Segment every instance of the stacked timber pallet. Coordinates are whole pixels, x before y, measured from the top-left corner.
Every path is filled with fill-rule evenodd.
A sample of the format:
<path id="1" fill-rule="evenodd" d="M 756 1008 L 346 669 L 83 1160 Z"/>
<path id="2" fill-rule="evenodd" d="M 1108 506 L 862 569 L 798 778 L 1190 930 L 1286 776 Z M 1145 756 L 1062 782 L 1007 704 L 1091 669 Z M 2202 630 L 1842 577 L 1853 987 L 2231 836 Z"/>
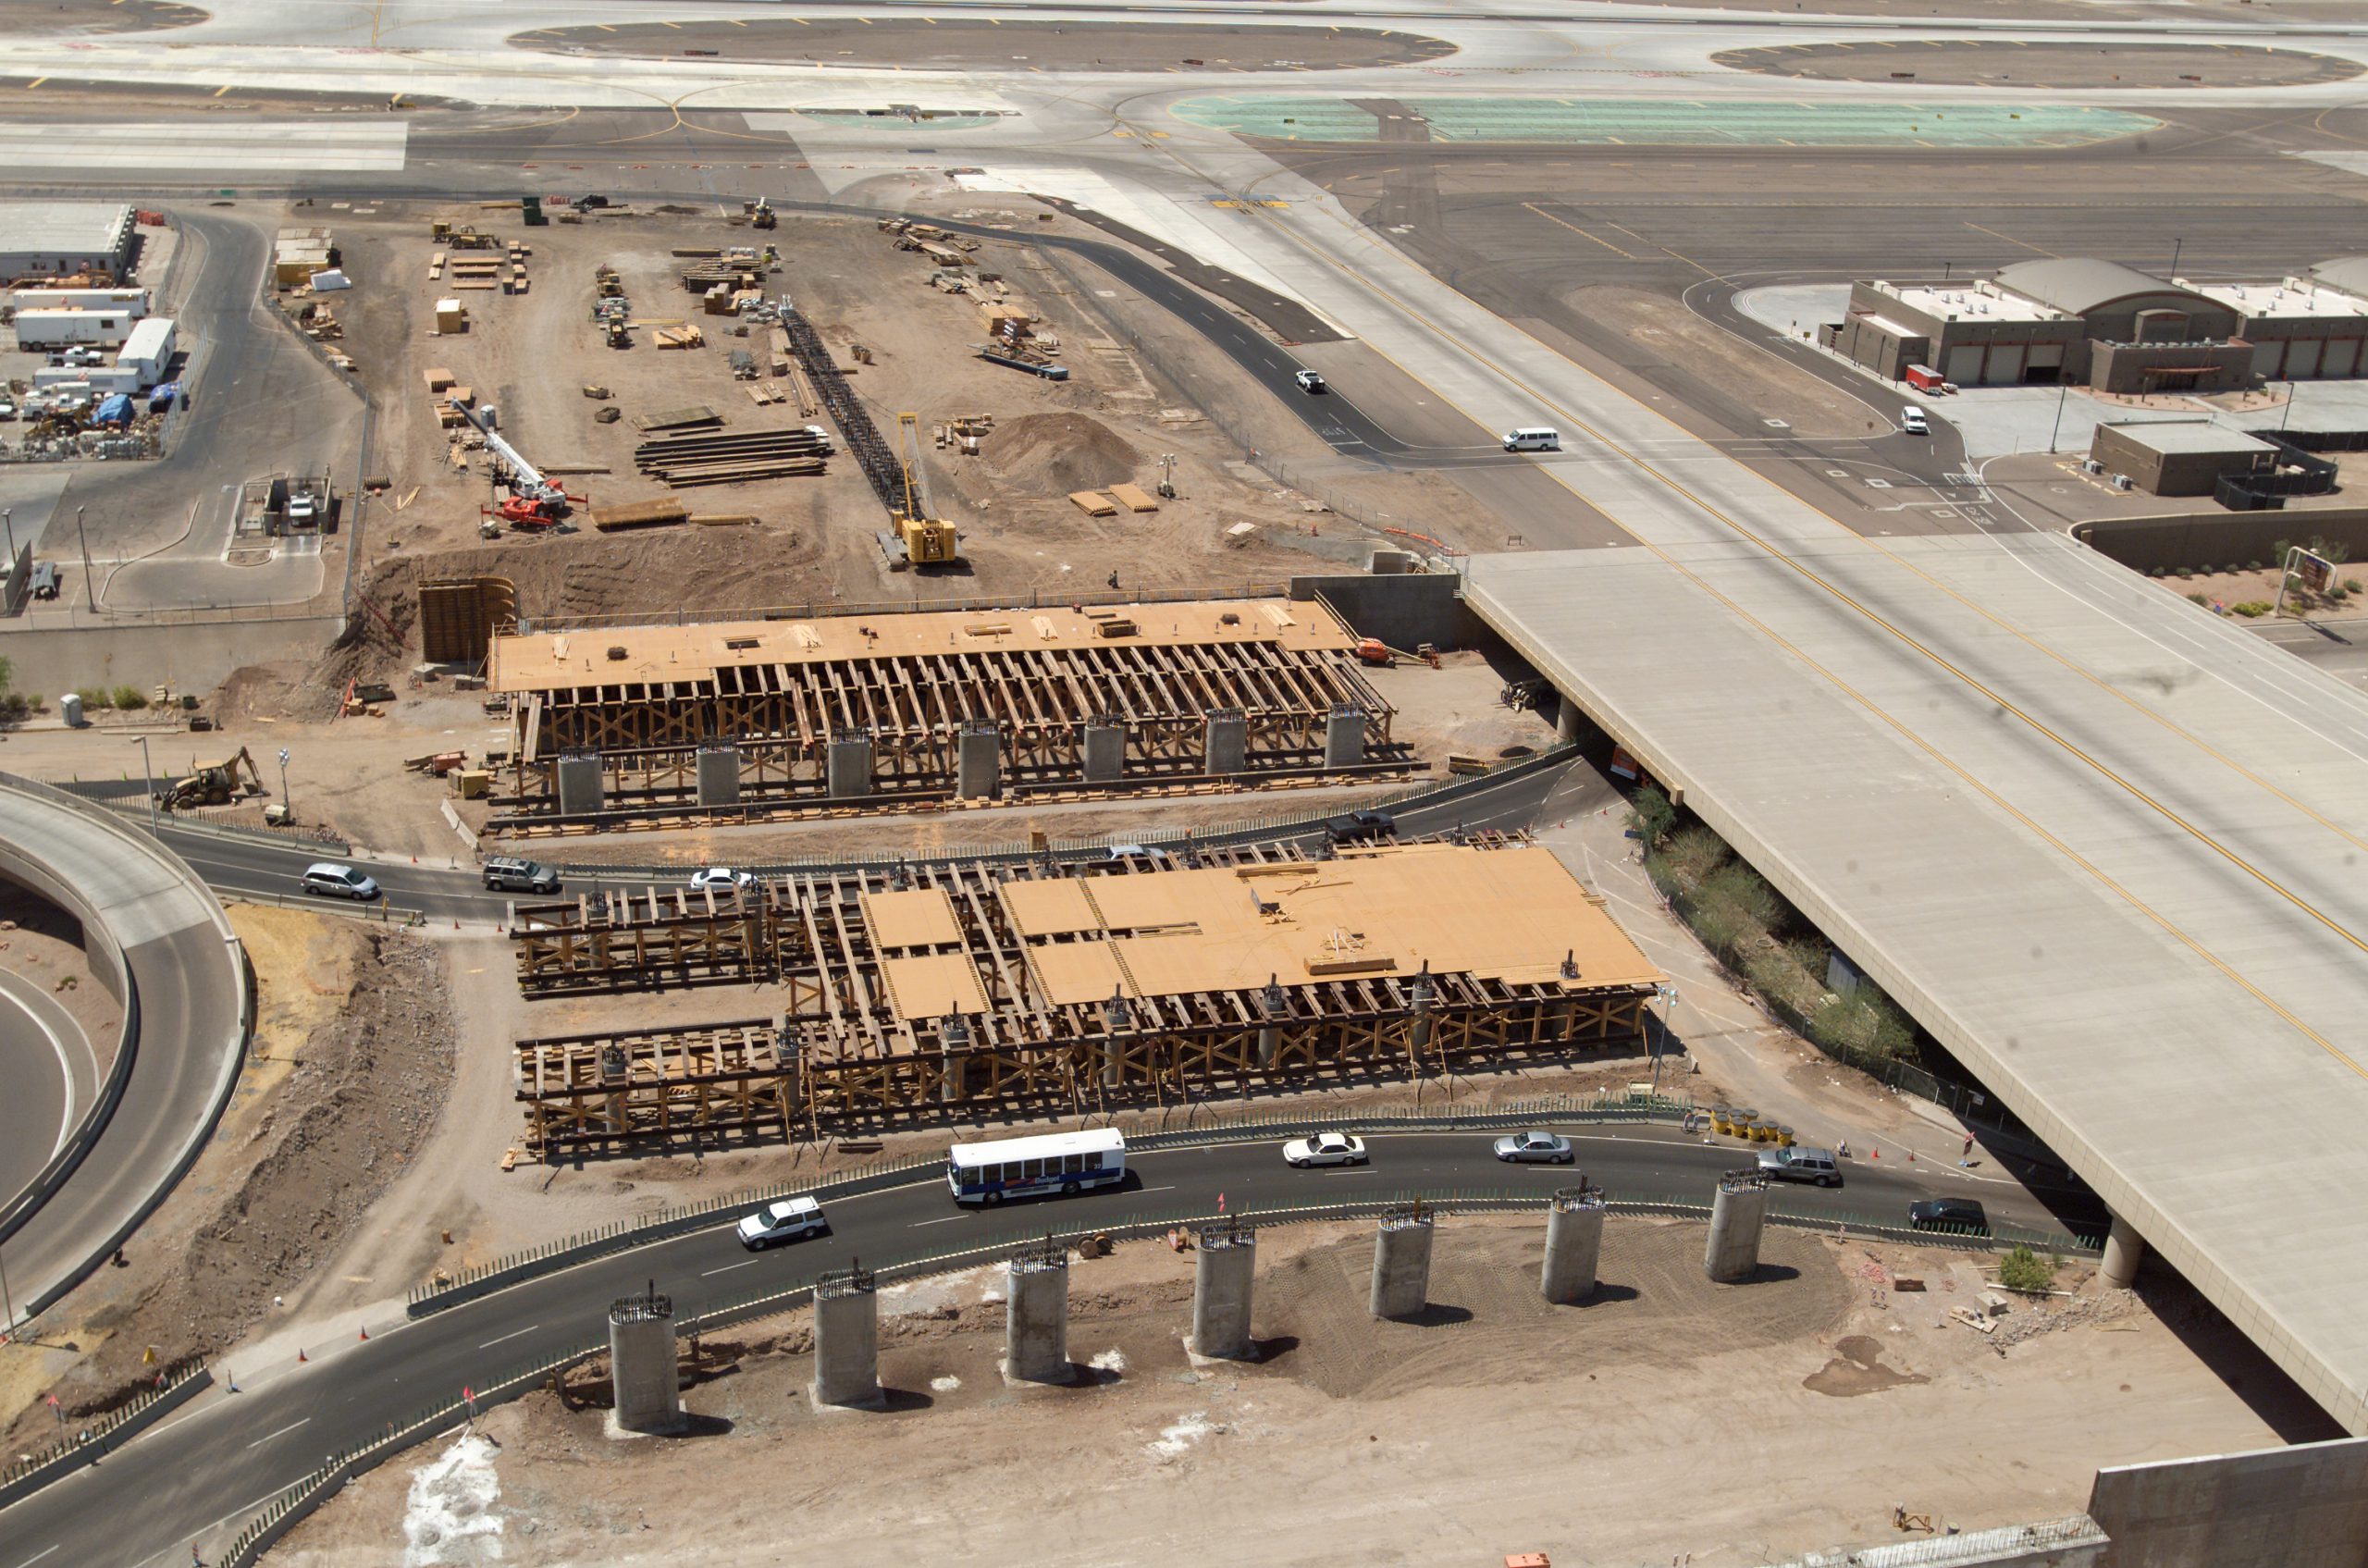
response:
<path id="1" fill-rule="evenodd" d="M 823 474 L 829 447 L 828 438 L 802 427 L 771 431 L 694 433 L 645 441 L 635 451 L 637 469 L 676 488 Z"/>
<path id="2" fill-rule="evenodd" d="M 763 273 L 755 263 L 714 261 L 702 263 L 681 269 L 680 276 L 687 291 L 703 296 L 718 285 L 725 286 L 727 292 L 761 289 Z"/>

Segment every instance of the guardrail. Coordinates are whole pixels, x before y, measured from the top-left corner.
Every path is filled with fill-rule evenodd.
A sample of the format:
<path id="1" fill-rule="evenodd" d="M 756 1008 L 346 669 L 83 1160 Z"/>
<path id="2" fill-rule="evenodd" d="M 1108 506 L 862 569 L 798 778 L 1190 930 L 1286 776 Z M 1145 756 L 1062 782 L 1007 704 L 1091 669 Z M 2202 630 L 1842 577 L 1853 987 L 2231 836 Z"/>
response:
<path id="1" fill-rule="evenodd" d="M 424 910 L 393 906 L 383 898 L 366 903 L 349 900 L 331 900 L 320 895 L 267 892 L 226 888 L 217 890 L 217 896 L 224 901 L 309 909 L 316 913 L 388 925 L 399 924 L 409 929 L 424 925 L 426 919 Z"/>
<path id="2" fill-rule="evenodd" d="M 700 1229 L 725 1215 L 746 1213 L 764 1204 L 797 1196 L 832 1199 L 937 1179 L 944 1167 L 944 1154 L 934 1153 L 873 1163 L 843 1178 L 768 1185 L 670 1209 L 641 1221 L 623 1221 L 505 1256 L 410 1291 L 406 1315 L 422 1317 L 549 1273 Z M 1375 1132 L 1466 1130 L 1477 1132 L 1548 1121 L 1677 1121 L 1694 1109 L 1690 1100 L 1665 1098 L 1640 1100 L 1607 1095 L 1539 1097 L 1474 1114 L 1410 1112 L 1311 1116 L 1280 1111 L 1174 1128 L 1164 1125 L 1136 1128 L 1124 1116 L 1086 1119 L 1080 1126 L 1118 1126 L 1137 1151 L 1268 1140 L 1285 1130 L 1303 1134 L 1336 1129 Z"/>
<path id="3" fill-rule="evenodd" d="M 1551 1202 L 1552 1193 L 1537 1189 L 1453 1188 L 1412 1190 L 1324 1205 L 1242 1211 L 1222 1216 L 1195 1211 L 1140 1216 L 1120 1224 L 1064 1232 L 1053 1227 L 1021 1229 L 951 1251 L 866 1261 L 865 1267 L 880 1279 L 917 1278 L 991 1264 L 1023 1245 L 1053 1241 L 1069 1248 L 1086 1237 L 1139 1238 L 1228 1220 L 1262 1226 L 1358 1219 L 1416 1202 L 1448 1215 L 1541 1211 Z M 219 1559 L 220 1568 L 252 1568 L 266 1549 L 339 1490 L 350 1478 L 500 1402 L 514 1398 L 607 1347 L 605 1339 L 578 1342 L 559 1354 L 509 1366 L 467 1385 L 469 1397 L 428 1408 L 401 1422 L 389 1422 L 385 1438 L 327 1457 L 318 1468 L 265 1506 Z M 1771 1204 L 1769 1219 L 1778 1225 L 1918 1244 L 1995 1251 L 2013 1241 L 1951 1231 L 1911 1230 L 1853 1216 L 1788 1213 L 1780 1203 Z M 718 1301 L 676 1322 L 676 1331 L 696 1334 L 756 1320 L 803 1305 L 812 1297 L 813 1280 L 784 1289 L 759 1290 Z M 1671 1195 L 1607 1198 L 1612 1212 L 1707 1219 L 1711 1204 Z M 2060 1236 L 2047 1251 L 2090 1253 L 2100 1248 Z"/>
<path id="4" fill-rule="evenodd" d="M 934 856 L 885 856 L 855 859 L 824 855 L 737 867 L 758 875 L 770 877 L 824 870 L 866 871 L 948 861 L 1003 863 L 1088 858 L 1119 843 L 1178 853 L 1188 847 L 1212 848 L 1314 830 L 1345 809 L 1335 807 L 1263 818 L 1205 833 L 1181 832 L 1168 834 L 1123 833 L 1056 841 L 1040 851 L 1021 841 L 951 851 Z M 1356 803 L 1355 809 L 1391 810 L 1434 808 L 1483 792 L 1522 776 L 1574 760 L 1580 752 L 1576 744 L 1562 744 L 1443 783 L 1425 784 Z M 553 866 L 563 877 L 678 877 L 694 869 L 687 864 L 641 865 L 570 863 Z"/>
<path id="5" fill-rule="evenodd" d="M 836 600 L 734 609 L 677 608 L 672 617 L 641 612 L 522 618 L 521 633 L 544 633 L 667 624 L 706 624 L 724 622 L 804 620 L 919 612 L 990 612 L 1049 607 L 1114 606 L 1200 601 L 1214 599 L 1289 599 L 1289 581 L 1248 581 L 1237 586 L 1201 586 L 1185 589 L 1032 591 L 1023 597 L 948 597 L 926 599 L 918 594 L 906 600 L 858 602 Z"/>
<path id="6" fill-rule="evenodd" d="M 211 1372 L 201 1358 L 158 1372 L 154 1386 L 125 1405 L 44 1451 L 0 1468 L 0 1510 L 74 1471 L 94 1463 L 119 1444 L 212 1384 Z"/>

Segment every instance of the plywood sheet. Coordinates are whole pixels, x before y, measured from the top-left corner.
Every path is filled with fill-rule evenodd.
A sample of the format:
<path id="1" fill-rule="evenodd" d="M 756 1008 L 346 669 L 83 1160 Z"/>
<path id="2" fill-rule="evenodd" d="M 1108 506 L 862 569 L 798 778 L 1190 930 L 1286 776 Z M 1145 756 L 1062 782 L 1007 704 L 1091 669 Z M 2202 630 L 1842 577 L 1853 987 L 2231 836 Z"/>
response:
<path id="1" fill-rule="evenodd" d="M 1048 1004 L 1092 1003 L 1108 999 L 1116 990 L 1125 989 L 1130 996 L 1142 994 L 1125 983 L 1115 952 L 1107 942 L 1031 945 L 1027 956 Z"/>
<path id="2" fill-rule="evenodd" d="M 1078 881 L 1064 879 L 1005 883 L 998 891 L 1015 930 L 1024 940 L 1099 930 L 1102 926 Z"/>
<path id="3" fill-rule="evenodd" d="M 882 949 L 947 945 L 961 942 L 961 931 L 945 891 L 936 888 L 920 888 L 903 891 L 868 892 L 862 897 L 863 915 L 875 946 Z"/>
<path id="4" fill-rule="evenodd" d="M 919 1021 L 942 1018 L 956 1010 L 976 1015 L 986 1012 L 988 1005 L 974 962 L 967 954 L 944 954 L 886 958 L 880 965 L 894 1016 L 903 1020 Z"/>

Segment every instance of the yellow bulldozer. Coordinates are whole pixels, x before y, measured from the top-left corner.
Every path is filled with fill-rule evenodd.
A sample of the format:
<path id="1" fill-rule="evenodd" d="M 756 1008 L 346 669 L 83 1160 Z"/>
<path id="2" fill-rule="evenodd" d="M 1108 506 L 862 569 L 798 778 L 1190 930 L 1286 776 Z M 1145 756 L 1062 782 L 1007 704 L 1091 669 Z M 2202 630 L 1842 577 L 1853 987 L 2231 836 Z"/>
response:
<path id="1" fill-rule="evenodd" d="M 237 753 L 223 760 L 198 764 L 194 772 L 159 790 L 155 800 L 162 809 L 172 810 L 204 805 L 221 805 L 265 791 L 255 763 L 247 748 L 241 747 Z"/>

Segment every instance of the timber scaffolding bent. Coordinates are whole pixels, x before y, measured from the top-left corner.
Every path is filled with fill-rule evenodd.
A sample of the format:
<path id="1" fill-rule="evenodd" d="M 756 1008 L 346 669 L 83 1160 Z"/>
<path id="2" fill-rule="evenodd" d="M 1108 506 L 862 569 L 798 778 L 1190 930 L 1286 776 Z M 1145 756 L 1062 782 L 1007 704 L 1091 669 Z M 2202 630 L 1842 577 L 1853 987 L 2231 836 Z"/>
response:
<path id="1" fill-rule="evenodd" d="M 1198 854 L 1191 868 L 1149 854 L 1105 865 L 939 866 L 778 879 L 742 893 L 676 889 L 512 907 L 510 923 L 522 988 L 531 997 L 596 994 L 704 984 L 760 983 L 782 989 L 774 1018 L 522 1040 L 516 1044 L 515 1090 L 526 1114 L 525 1145 L 545 1157 L 565 1149 L 652 1139 L 817 1138 L 1018 1110 L 1076 1114 L 1250 1089 L 1449 1069 L 1479 1059 L 1553 1056 L 1638 1036 L 1660 975 L 1546 849 L 1486 833 L 1468 839 L 1308 856 L 1289 846 L 1243 846 Z"/>

